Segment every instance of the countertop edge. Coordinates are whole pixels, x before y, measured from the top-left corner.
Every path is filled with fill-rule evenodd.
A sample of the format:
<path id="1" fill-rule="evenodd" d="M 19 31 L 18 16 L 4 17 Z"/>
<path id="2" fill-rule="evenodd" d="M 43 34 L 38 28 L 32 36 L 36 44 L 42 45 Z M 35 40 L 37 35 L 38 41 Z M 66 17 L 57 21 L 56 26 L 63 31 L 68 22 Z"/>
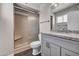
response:
<path id="1" fill-rule="evenodd" d="M 65 39 L 73 41 L 79 42 L 79 38 L 69 37 L 70 36 L 61 35 L 53 34 L 53 31 L 51 35 L 51 33 L 43 32 L 41 32 L 41 34 L 43 34 L 56 37 Z"/>

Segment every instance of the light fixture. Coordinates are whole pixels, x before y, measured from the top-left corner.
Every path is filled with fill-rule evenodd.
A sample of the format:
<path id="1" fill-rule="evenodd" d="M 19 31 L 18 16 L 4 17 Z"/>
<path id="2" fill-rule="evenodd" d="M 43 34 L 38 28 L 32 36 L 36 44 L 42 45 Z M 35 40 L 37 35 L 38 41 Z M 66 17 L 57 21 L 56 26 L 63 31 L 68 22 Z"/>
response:
<path id="1" fill-rule="evenodd" d="M 50 7 L 55 8 L 59 6 L 59 3 L 52 3 L 50 6 Z"/>
<path id="2" fill-rule="evenodd" d="M 54 7 L 58 7 L 59 5 L 59 3 L 55 3 L 54 6 Z"/>

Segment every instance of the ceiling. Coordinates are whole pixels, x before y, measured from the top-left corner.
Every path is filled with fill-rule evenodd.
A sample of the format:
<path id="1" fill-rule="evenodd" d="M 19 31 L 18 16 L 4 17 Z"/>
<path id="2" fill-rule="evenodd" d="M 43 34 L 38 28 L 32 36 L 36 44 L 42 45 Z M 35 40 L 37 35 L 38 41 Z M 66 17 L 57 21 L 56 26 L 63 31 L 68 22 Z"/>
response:
<path id="1" fill-rule="evenodd" d="M 62 10 L 69 7 L 74 5 L 75 4 L 77 3 L 57 3 L 60 5 L 55 8 L 54 6 L 54 9 L 52 4 L 56 4 L 54 3 L 22 3 L 19 5 L 24 6 L 25 9 L 27 6 L 36 10 L 40 11 L 40 6 L 44 5 L 47 6 L 46 4 L 49 4 L 50 5 L 49 9 L 50 7 L 52 9 L 52 13 L 53 11 L 54 13 Z"/>
<path id="2" fill-rule="evenodd" d="M 57 12 L 64 9 L 69 7 L 75 5 L 75 3 L 60 3 L 59 6 L 58 6 L 55 8 L 54 9 L 52 5 L 51 9 L 52 7 L 52 12 Z"/>

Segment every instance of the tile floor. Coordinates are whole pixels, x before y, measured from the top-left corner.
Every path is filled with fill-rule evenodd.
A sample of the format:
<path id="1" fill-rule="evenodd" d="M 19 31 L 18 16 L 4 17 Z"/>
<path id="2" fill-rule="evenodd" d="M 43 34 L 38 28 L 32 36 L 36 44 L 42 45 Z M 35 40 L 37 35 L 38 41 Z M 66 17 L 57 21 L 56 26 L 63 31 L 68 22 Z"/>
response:
<path id="1" fill-rule="evenodd" d="M 17 54 L 14 55 L 16 56 L 33 56 L 32 53 L 32 49 L 31 49 L 24 51 Z M 41 54 L 40 54 L 36 56 L 41 56 Z"/>

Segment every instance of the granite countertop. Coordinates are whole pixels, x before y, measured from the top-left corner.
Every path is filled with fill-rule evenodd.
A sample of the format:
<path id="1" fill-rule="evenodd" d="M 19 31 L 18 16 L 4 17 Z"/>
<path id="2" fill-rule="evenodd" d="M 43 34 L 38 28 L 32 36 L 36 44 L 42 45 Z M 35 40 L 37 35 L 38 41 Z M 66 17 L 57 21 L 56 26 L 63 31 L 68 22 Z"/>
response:
<path id="1" fill-rule="evenodd" d="M 62 38 L 64 38 L 68 40 L 76 41 L 79 42 L 79 34 L 73 33 L 71 33 L 59 32 L 48 31 L 44 31 L 40 33 L 45 34 L 55 36 Z"/>

